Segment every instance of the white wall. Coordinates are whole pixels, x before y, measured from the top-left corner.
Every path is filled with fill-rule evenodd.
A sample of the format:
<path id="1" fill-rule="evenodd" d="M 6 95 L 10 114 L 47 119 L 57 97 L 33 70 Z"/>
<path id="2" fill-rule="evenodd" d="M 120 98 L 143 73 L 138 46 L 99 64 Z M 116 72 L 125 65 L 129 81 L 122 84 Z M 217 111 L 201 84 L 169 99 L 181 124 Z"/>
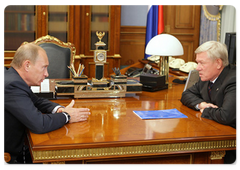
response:
<path id="1" fill-rule="evenodd" d="M 121 8 L 121 26 L 146 26 L 147 14 L 148 6 L 146 5 L 122 5 Z"/>

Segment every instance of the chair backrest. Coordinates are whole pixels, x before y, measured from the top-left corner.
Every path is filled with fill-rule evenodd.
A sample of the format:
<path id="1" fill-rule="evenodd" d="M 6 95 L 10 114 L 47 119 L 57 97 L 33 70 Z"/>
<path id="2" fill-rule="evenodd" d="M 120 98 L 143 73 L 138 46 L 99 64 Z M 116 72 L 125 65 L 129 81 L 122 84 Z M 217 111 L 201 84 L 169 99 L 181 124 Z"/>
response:
<path id="1" fill-rule="evenodd" d="M 184 91 L 192 86 L 196 83 L 198 82 L 199 78 L 199 72 L 196 70 L 190 70 L 189 74 L 188 75 L 187 82 L 186 80 L 185 86 L 183 91 Z"/>
<path id="2" fill-rule="evenodd" d="M 69 69 L 68 70 L 67 66 L 71 65 L 71 63 L 74 63 L 74 59 L 76 51 L 76 50 L 73 44 L 69 42 L 67 43 L 65 43 L 61 41 L 55 37 L 48 35 L 36 39 L 34 42 L 31 42 L 40 46 L 46 51 L 49 61 L 48 71 L 49 75 L 48 79 L 53 79 L 70 78 L 71 76 Z"/>

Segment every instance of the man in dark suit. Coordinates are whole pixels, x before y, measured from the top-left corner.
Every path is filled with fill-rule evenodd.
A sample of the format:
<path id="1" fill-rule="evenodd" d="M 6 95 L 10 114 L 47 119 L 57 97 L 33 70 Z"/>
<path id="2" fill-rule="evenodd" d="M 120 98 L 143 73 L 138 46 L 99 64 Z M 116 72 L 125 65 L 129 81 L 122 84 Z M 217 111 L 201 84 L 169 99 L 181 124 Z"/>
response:
<path id="1" fill-rule="evenodd" d="M 222 124 L 232 126 L 230 127 L 236 128 L 236 67 L 232 65 L 229 65 L 227 48 L 224 44 L 214 41 L 208 41 L 197 48 L 195 52 L 196 54 L 196 61 L 198 65 L 196 69 L 197 71 L 198 69 L 200 78 L 198 82 L 187 90 L 183 92 L 181 102 L 185 105 L 195 110 L 200 110 L 199 117 L 210 119 Z M 231 157 L 228 151 L 225 157 L 225 163 L 231 163 L 235 161 L 234 155 L 232 160 L 227 160 Z M 234 150 L 235 154 L 236 157 L 236 153 Z"/>
<path id="2" fill-rule="evenodd" d="M 25 129 L 28 128 L 31 132 L 40 134 L 49 132 L 60 128 L 69 122 L 70 123 L 88 120 L 87 119 L 90 113 L 88 108 L 73 108 L 74 100 L 66 107 L 61 106 L 46 99 L 37 97 L 31 90 L 30 86 L 40 85 L 43 80 L 48 76 L 47 68 L 49 64 L 46 52 L 39 46 L 32 44 L 27 44 L 20 46 L 16 52 L 11 65 L 12 67 L 4 70 L 5 78 L 5 84 L 4 109 L 5 113 L 4 117 L 5 131 L 4 152 L 10 153 L 11 157 L 10 163 L 22 163 L 24 158 L 22 155 L 24 154 L 24 139 L 26 134 Z"/>

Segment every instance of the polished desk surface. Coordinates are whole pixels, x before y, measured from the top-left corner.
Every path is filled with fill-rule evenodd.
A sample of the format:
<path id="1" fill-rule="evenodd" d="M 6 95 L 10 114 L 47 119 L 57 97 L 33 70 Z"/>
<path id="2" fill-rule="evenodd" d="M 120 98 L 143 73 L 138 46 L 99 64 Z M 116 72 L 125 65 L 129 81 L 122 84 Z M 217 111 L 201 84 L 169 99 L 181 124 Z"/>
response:
<path id="1" fill-rule="evenodd" d="M 75 107 L 86 107 L 91 109 L 91 114 L 88 121 L 76 123 L 68 124 L 57 130 L 44 134 L 36 134 L 29 132 L 28 137 L 30 142 L 31 150 L 34 154 L 34 162 L 41 161 L 45 159 L 56 160 L 56 156 L 51 156 L 57 153 L 44 153 L 44 151 L 53 151 L 70 150 L 74 153 L 76 149 L 83 150 L 80 152 L 90 152 L 90 156 L 92 156 L 91 152 L 102 152 L 95 150 L 87 151 L 83 149 L 93 148 L 110 148 L 110 150 L 117 147 L 140 146 L 148 145 L 149 146 L 155 145 L 159 147 L 162 144 L 172 144 L 197 143 L 198 147 L 204 145 L 203 141 L 220 141 L 216 145 L 224 144 L 222 142 L 228 142 L 223 145 L 229 145 L 229 141 L 234 143 L 232 148 L 235 148 L 236 130 L 228 126 L 222 125 L 214 121 L 196 117 L 199 111 L 195 111 L 181 104 L 180 100 L 184 85 L 171 83 L 170 82 L 169 89 L 162 90 L 157 92 L 143 92 L 132 97 L 105 99 L 75 99 Z M 133 113 L 134 110 L 152 110 L 173 109 L 173 107 L 177 109 L 189 118 L 169 119 L 143 120 Z M 72 99 L 61 99 L 52 101 L 65 106 L 69 104 Z M 90 158 L 88 156 L 82 157 L 78 155 L 71 159 L 84 159 Z M 65 153 L 58 153 L 61 156 L 68 155 L 72 155 Z M 210 147 L 206 146 L 209 150 L 215 148 L 215 146 Z M 215 145 L 215 143 L 211 143 L 210 145 Z M 177 147 L 181 147 L 185 145 L 180 145 Z M 179 151 L 183 152 L 185 151 L 180 149 Z M 138 148 L 132 148 L 137 150 Z"/>

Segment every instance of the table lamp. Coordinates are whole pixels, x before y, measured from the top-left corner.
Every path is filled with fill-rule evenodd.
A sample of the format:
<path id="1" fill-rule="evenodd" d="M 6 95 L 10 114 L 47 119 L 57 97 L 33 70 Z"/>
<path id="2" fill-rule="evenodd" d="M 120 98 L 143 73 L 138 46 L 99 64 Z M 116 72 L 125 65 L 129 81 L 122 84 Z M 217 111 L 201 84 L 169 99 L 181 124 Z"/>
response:
<path id="1" fill-rule="evenodd" d="M 145 52 L 147 54 L 151 55 L 160 56 L 159 67 L 159 75 L 161 76 L 165 76 L 165 83 L 168 84 L 169 65 L 168 58 L 170 56 L 179 56 L 184 54 L 182 45 L 179 40 L 175 37 L 169 34 L 160 34 L 155 36 L 149 41 L 149 42 L 146 47 Z"/>

